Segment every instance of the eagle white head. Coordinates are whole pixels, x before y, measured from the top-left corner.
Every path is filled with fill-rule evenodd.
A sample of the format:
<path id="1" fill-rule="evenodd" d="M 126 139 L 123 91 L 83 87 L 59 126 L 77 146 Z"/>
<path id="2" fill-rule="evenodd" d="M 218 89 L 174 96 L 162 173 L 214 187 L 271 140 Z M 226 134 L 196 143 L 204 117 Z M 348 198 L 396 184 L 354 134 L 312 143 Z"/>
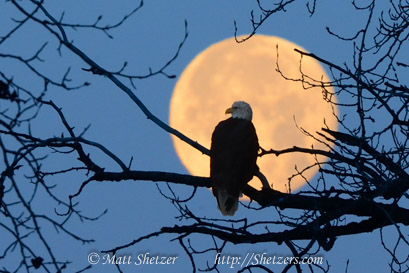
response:
<path id="1" fill-rule="evenodd" d="M 233 103 L 232 107 L 227 109 L 225 113 L 226 114 L 232 114 L 232 118 L 243 119 L 251 121 L 252 119 L 252 110 L 249 104 L 243 101 L 237 101 Z"/>

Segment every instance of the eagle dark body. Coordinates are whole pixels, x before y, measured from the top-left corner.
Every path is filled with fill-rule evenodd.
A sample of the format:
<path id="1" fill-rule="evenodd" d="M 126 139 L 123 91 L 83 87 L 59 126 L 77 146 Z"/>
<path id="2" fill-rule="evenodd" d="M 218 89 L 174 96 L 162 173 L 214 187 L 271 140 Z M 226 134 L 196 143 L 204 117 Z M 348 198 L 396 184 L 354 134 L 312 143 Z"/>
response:
<path id="1" fill-rule="evenodd" d="M 210 154 L 211 161 L 210 166 L 210 175 L 213 193 L 217 200 L 219 208 L 223 215 L 233 215 L 237 209 L 238 199 L 247 184 L 257 172 L 258 168 L 256 163 L 259 146 L 256 131 L 253 123 L 249 120 L 237 118 L 230 118 L 220 122 L 216 127 L 213 133 Z"/>

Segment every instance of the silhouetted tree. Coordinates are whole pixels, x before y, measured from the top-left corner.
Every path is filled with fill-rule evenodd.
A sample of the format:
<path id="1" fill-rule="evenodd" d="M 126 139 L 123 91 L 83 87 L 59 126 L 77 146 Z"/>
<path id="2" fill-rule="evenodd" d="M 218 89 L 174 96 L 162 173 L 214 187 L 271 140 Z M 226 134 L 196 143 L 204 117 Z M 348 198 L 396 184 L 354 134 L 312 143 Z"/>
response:
<path id="1" fill-rule="evenodd" d="M 82 191 L 92 181 L 146 180 L 167 183 L 167 190 L 161 190 L 163 197 L 169 199 L 179 212 L 178 222 L 141 236 L 126 244 L 113 246 L 104 252 L 114 254 L 153 237 L 171 234 L 186 253 L 192 263 L 192 270 L 220 271 L 213 258 L 231 244 L 284 243 L 296 259 L 331 249 L 339 237 L 379 230 L 382 244 L 391 257 L 390 267 L 392 272 L 408 272 L 407 251 L 408 247 L 407 226 L 409 222 L 408 195 L 409 183 L 408 164 L 409 90 L 407 86 L 408 70 L 407 58 L 409 29 L 409 1 L 391 1 L 387 10 L 378 10 L 377 1 L 367 1 L 364 6 L 353 0 L 351 8 L 359 11 L 367 20 L 350 33 L 340 34 L 327 27 L 328 35 L 337 38 L 339 42 L 352 45 L 350 58 L 341 63 L 322 58 L 319 53 L 309 53 L 295 49 L 300 55 L 301 78 L 288 78 L 280 69 L 280 58 L 277 62 L 277 71 L 290 81 L 299 82 L 305 89 L 318 88 L 322 90 L 323 98 L 339 108 L 341 115 L 337 115 L 339 130 L 323 125 L 322 131 L 305 133 L 325 144 L 326 149 L 296 146 L 281 150 L 263 146 L 259 156 L 279 156 L 288 153 L 304 153 L 316 158 L 316 162 L 303 170 L 294 170 L 294 177 L 300 176 L 311 167 L 318 167 L 318 180 L 308 181 L 308 188 L 298 193 L 284 193 L 271 189 L 257 190 L 248 186 L 244 192 L 253 202 L 245 206 L 250 210 L 271 210 L 271 218 L 251 222 L 247 219 L 231 220 L 206 218 L 189 209 L 189 204 L 195 201 L 196 188 L 211 186 L 208 178 L 173 173 L 135 170 L 102 144 L 87 138 L 86 129 L 81 132 L 75 130 L 75 122 L 66 117 L 59 105 L 49 99 L 49 89 L 74 90 L 89 86 L 88 82 L 79 83 L 71 78 L 71 65 L 62 63 L 59 68 L 66 66 L 60 78 L 50 71 L 44 71 L 39 64 L 43 62 L 57 63 L 51 58 L 43 59 L 42 55 L 49 55 L 47 43 L 29 45 L 32 52 L 31 56 L 1 50 L 0 59 L 3 63 L 11 62 L 19 68 L 8 72 L 5 65 L 0 65 L 0 148 L 2 156 L 0 167 L 0 230 L 9 238 L 0 244 L 1 270 L 7 272 L 33 272 L 40 267 L 47 272 L 69 271 L 69 262 L 57 256 L 42 227 L 52 227 L 76 240 L 85 243 L 93 243 L 91 239 L 82 238 L 68 228 L 71 218 L 76 217 L 85 221 L 97 221 L 99 217 L 89 217 L 76 208 Z M 44 1 L 22 1 L 11 0 L 2 4 L 20 15 L 0 33 L 0 48 L 17 39 L 19 31 L 29 24 L 49 34 L 49 40 L 57 44 L 57 51 L 62 61 L 66 52 L 81 59 L 80 68 L 91 77 L 103 77 L 109 80 L 136 105 L 158 126 L 189 144 L 200 153 L 209 154 L 207 149 L 153 115 L 133 91 L 137 80 L 159 75 L 171 78 L 176 77 L 169 72 L 169 66 L 178 56 L 188 36 L 186 23 L 184 36 L 172 56 L 157 70 L 150 69 L 146 75 L 132 75 L 127 72 L 127 62 L 119 70 L 113 71 L 93 59 L 74 42 L 70 36 L 73 31 L 90 30 L 103 32 L 111 40 L 111 30 L 119 27 L 142 8 L 142 1 L 120 20 L 112 24 L 103 24 L 101 15 L 92 24 L 71 23 L 60 14 L 52 14 Z M 248 39 L 270 18 L 291 8 L 295 0 L 266 2 L 273 8 L 268 8 L 258 0 L 258 9 L 251 12 L 250 24 L 253 30 Z M 49 178 L 56 176 L 69 177 L 74 174 L 83 176 L 76 193 L 56 194 Z M 303 73 L 301 64 L 305 58 L 313 58 L 327 68 L 331 75 L 331 81 L 325 82 Z M 33 127 L 44 111 L 58 118 L 55 131 L 49 134 L 34 131 Z M 40 191 L 59 209 L 45 215 L 35 204 Z M 44 168 L 51 155 L 66 158 L 69 165 L 52 172 Z M 116 172 L 97 162 L 94 155 L 97 151 L 113 161 L 121 170 Z M 183 201 L 171 187 L 172 183 L 193 188 L 193 194 Z M 383 241 L 383 229 L 389 225 L 396 230 L 397 238 L 392 247 Z M 271 271 L 266 265 L 249 263 L 238 272 Z M 198 250 L 194 244 L 198 234 L 208 237 L 208 248 Z M 293 268 L 298 272 L 302 272 L 300 263 L 294 261 L 285 265 L 281 271 L 286 272 Z M 307 1 L 307 11 L 313 17 L 320 1 Z M 329 271 L 328 265 L 308 264 L 309 271 Z M 36 83 L 33 87 L 27 84 L 19 73 L 29 74 Z M 7 264 L 8 258 L 17 254 L 22 258 L 19 264 Z M 197 264 L 198 257 L 214 254 L 207 264 Z M 329 159 L 324 162 L 319 160 L 321 154 Z"/>

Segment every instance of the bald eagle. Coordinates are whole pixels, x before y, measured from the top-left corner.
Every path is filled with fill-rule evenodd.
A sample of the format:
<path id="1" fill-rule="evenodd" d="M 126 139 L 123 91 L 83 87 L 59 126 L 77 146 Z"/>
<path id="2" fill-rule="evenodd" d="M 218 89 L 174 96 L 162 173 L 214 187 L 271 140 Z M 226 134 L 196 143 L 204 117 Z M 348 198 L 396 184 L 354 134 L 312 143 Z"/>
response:
<path id="1" fill-rule="evenodd" d="M 219 209 L 224 216 L 228 215 L 233 216 L 238 208 L 238 200 L 248 182 L 251 180 L 258 170 L 256 162 L 259 146 L 258 139 L 255 128 L 252 122 L 252 110 L 249 104 L 243 101 L 238 101 L 233 103 L 232 107 L 227 109 L 225 113 L 232 115 L 231 118 L 221 121 L 216 127 L 212 135 L 212 139 L 210 153 L 210 177 L 213 195 L 216 197 Z"/>

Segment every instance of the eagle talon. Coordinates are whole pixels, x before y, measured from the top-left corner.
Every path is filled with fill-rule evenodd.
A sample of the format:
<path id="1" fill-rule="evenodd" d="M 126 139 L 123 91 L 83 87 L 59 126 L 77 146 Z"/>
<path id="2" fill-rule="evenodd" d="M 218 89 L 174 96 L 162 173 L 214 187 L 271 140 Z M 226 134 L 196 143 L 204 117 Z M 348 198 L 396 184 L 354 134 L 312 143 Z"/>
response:
<path id="1" fill-rule="evenodd" d="M 257 171 L 257 173 L 255 175 L 258 177 L 262 184 L 262 190 L 271 189 L 272 187 L 271 188 L 267 179 L 261 171 Z"/>

